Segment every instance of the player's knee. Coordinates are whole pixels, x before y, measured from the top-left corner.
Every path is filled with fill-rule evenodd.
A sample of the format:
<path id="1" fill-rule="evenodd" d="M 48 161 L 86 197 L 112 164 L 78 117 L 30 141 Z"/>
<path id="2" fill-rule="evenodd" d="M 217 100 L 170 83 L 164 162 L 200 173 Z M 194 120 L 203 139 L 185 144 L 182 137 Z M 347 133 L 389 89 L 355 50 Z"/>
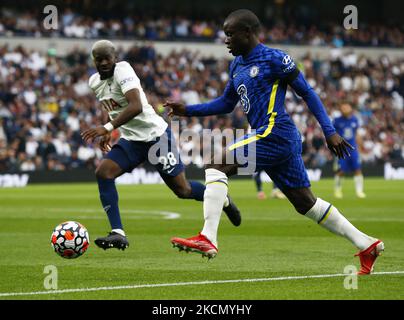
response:
<path id="1" fill-rule="evenodd" d="M 205 170 L 208 169 L 215 169 L 219 171 L 224 171 L 222 170 L 223 166 L 224 165 L 218 164 L 210 163 L 212 164 L 209 164 L 205 165 Z"/>
<path id="2" fill-rule="evenodd" d="M 97 178 L 98 179 L 115 179 L 116 176 L 112 169 L 105 166 L 100 166 L 95 169 L 95 174 Z"/>
<path id="3" fill-rule="evenodd" d="M 174 192 L 178 198 L 183 199 L 187 199 L 191 197 L 191 188 L 189 187 L 177 187 L 174 191 Z"/>

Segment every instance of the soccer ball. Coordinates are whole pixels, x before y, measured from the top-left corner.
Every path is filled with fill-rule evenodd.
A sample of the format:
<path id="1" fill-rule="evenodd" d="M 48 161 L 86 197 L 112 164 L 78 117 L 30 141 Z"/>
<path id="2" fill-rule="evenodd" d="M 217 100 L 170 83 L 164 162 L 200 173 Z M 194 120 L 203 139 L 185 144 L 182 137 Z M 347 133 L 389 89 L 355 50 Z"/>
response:
<path id="1" fill-rule="evenodd" d="M 56 226 L 52 234 L 51 239 L 51 244 L 57 254 L 64 258 L 71 259 L 76 258 L 82 255 L 87 249 L 89 245 L 89 235 L 87 229 L 81 224 L 77 222 L 73 221 L 66 221 Z"/>

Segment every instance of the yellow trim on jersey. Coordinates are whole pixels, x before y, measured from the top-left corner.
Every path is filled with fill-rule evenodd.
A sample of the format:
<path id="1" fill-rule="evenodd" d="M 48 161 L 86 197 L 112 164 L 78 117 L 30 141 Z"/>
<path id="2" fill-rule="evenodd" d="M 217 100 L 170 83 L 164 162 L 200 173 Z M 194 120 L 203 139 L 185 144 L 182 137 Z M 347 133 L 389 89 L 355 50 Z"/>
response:
<path id="1" fill-rule="evenodd" d="M 229 151 L 233 150 L 237 148 L 258 140 L 262 138 L 264 138 L 270 134 L 275 124 L 275 118 L 277 114 L 277 113 L 273 111 L 275 104 L 277 90 L 279 83 L 279 79 L 274 82 L 271 92 L 270 99 L 268 106 L 268 110 L 266 115 L 271 114 L 269 120 L 268 126 L 264 133 L 255 135 L 248 138 L 240 141 L 234 144 L 229 147 Z"/>
<path id="2" fill-rule="evenodd" d="M 277 79 L 273 85 L 270 97 L 269 105 L 268 106 L 268 110 L 267 114 L 269 114 L 274 111 L 273 110 L 275 105 L 275 101 L 277 89 L 279 84 L 279 78 L 278 81 Z"/>

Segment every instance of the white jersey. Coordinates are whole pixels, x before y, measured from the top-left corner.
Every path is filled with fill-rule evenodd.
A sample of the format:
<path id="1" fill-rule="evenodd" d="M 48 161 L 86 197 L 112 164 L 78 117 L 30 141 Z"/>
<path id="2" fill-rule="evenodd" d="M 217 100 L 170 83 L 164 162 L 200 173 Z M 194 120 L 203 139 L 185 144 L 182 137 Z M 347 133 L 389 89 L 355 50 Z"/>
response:
<path id="1" fill-rule="evenodd" d="M 128 102 L 125 97 L 125 93 L 130 90 L 135 88 L 139 90 L 143 111 L 138 115 L 126 123 L 119 127 L 121 137 L 127 140 L 138 141 L 150 141 L 162 135 L 165 131 L 168 125 L 163 118 L 159 116 L 148 102 L 145 94 L 141 86 L 140 81 L 135 72 L 129 63 L 125 61 L 116 63 L 113 76 L 107 79 L 101 80 L 98 72 L 92 75 L 89 80 L 89 86 L 94 91 L 97 98 L 101 103 L 103 107 L 108 113 L 110 119 L 113 120 L 128 106 Z"/>

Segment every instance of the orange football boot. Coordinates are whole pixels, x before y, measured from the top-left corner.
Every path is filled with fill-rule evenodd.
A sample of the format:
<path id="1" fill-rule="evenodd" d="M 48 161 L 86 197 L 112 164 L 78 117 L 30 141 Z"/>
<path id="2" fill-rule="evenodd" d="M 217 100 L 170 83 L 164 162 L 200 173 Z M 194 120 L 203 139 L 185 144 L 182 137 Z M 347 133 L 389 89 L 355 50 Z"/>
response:
<path id="1" fill-rule="evenodd" d="M 218 254 L 218 250 L 214 244 L 208 239 L 200 233 L 198 235 L 187 239 L 175 237 L 170 240 L 174 247 L 178 247 L 180 251 L 184 250 L 187 252 L 194 252 L 202 254 L 202 257 L 208 257 L 208 259 L 214 258 Z"/>
<path id="2" fill-rule="evenodd" d="M 384 243 L 380 240 L 378 240 L 375 242 L 366 249 L 359 252 L 359 253 L 355 254 L 355 256 L 359 256 L 360 261 L 361 265 L 360 271 L 356 274 L 361 275 L 366 275 L 370 274 L 373 270 L 374 265 L 377 258 L 384 250 Z"/>

